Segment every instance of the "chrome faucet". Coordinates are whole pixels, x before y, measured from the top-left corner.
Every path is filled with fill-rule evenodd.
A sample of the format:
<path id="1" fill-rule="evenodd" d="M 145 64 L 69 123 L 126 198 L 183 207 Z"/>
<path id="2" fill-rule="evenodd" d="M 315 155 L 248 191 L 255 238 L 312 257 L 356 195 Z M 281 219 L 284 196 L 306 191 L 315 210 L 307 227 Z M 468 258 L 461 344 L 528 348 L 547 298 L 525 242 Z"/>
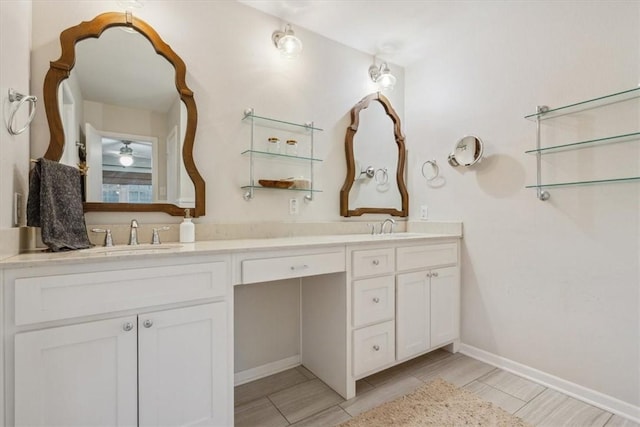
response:
<path id="1" fill-rule="evenodd" d="M 385 226 L 388 223 L 392 224 L 391 225 L 389 230 L 389 234 L 392 234 L 393 232 L 393 228 L 396 223 L 396 221 L 390 218 L 386 218 L 381 224 L 380 229 L 380 234 L 384 234 Z"/>
<path id="2" fill-rule="evenodd" d="M 130 230 L 129 245 L 138 245 L 138 238 L 137 234 L 138 224 L 137 220 L 133 219 L 131 222 Z"/>

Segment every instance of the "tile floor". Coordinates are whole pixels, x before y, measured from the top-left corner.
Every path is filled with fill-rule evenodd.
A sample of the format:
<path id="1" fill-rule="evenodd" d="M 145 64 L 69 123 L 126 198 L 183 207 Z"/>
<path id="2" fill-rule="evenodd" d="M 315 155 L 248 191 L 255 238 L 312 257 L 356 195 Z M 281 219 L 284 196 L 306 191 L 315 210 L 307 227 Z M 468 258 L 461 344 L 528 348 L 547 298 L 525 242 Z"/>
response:
<path id="1" fill-rule="evenodd" d="M 535 426 L 575 426 L 640 427 L 639 425 L 548 388 L 461 354 L 451 354 L 443 350 L 436 351 L 358 381 L 356 397 L 346 401 L 302 366 L 291 369 L 235 388 L 235 427 L 334 426 L 383 403 L 409 393 L 423 384 L 439 377 L 455 385 L 469 390 L 485 400 L 490 401 Z"/>

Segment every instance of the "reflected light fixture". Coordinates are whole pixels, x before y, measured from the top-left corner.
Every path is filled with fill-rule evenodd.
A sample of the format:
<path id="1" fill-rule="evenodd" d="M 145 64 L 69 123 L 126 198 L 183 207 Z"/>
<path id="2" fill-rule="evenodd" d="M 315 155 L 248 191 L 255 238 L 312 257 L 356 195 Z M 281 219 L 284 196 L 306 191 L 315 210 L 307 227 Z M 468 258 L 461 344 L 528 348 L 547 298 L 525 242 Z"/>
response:
<path id="1" fill-rule="evenodd" d="M 393 90 L 396 83 L 396 78 L 391 72 L 387 63 L 384 62 L 378 66 L 375 63 L 375 57 L 374 62 L 369 68 L 369 75 L 372 81 L 378 84 L 381 90 Z"/>
<path id="2" fill-rule="evenodd" d="M 295 36 L 290 24 L 286 24 L 284 31 L 275 30 L 272 35 L 272 40 L 274 44 L 280 51 L 282 56 L 286 58 L 291 59 L 298 57 L 301 53 L 303 48 L 301 40 Z"/>
<path id="3" fill-rule="evenodd" d="M 125 167 L 131 166 L 134 162 L 133 155 L 133 150 L 129 145 L 132 141 L 122 141 L 124 145 L 120 149 L 119 156 L 119 161 L 122 166 Z"/>

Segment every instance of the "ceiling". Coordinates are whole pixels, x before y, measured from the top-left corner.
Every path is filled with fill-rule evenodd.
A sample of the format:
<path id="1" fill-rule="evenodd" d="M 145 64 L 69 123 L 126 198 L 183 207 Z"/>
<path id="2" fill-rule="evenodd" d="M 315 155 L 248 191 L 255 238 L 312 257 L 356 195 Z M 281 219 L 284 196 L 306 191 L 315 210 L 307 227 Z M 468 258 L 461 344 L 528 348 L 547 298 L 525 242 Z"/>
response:
<path id="1" fill-rule="evenodd" d="M 401 66 L 407 66 L 428 56 L 429 48 L 432 44 L 442 42 L 443 29 L 455 27 L 461 16 L 475 13 L 481 17 L 491 2 L 468 0 L 452 1 L 444 0 L 238 0 L 239 2 L 279 18 L 295 27 L 299 26 L 358 50 L 374 55 Z"/>

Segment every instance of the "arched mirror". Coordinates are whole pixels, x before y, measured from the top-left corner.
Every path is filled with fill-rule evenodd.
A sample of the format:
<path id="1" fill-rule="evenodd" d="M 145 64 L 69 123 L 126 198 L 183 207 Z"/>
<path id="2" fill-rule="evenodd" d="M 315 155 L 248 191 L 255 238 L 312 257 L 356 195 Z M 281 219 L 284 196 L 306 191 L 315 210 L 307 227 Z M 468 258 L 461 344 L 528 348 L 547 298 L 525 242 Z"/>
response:
<path id="1" fill-rule="evenodd" d="M 151 26 L 128 13 L 108 12 L 63 31 L 60 36 L 62 56 L 51 64 L 44 83 L 44 101 L 51 137 L 45 158 L 88 168 L 85 183 L 85 211 L 159 211 L 178 216 L 184 215 L 185 208 L 189 208 L 193 217 L 205 215 L 205 184 L 195 165 L 192 154 L 197 123 L 197 111 L 192 91 L 185 85 L 186 66 L 180 57 L 165 43 Z"/>
<path id="2" fill-rule="evenodd" d="M 347 167 L 347 174 L 340 195 L 340 208 L 342 217 L 357 216 L 367 213 L 378 213 L 404 217 L 408 216 L 408 194 L 404 180 L 405 168 L 405 154 L 404 137 L 401 131 L 400 119 L 387 98 L 378 92 L 364 98 L 351 109 L 351 124 L 347 129 L 345 140 Z"/>
<path id="3" fill-rule="evenodd" d="M 481 160 L 483 155 L 483 143 L 481 139 L 475 136 L 465 136 L 458 141 L 454 147 L 454 151 L 448 156 L 448 163 L 454 167 L 462 166 L 467 167 L 473 165 Z"/>

